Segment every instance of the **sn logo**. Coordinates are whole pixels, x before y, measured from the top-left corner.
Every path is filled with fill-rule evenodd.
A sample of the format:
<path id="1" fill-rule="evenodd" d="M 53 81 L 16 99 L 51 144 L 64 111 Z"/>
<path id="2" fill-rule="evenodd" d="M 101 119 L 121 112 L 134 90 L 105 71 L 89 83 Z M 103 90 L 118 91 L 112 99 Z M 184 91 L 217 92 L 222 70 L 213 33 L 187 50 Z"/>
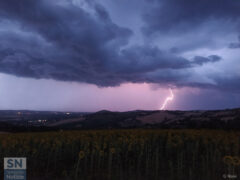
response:
<path id="1" fill-rule="evenodd" d="M 26 169 L 26 158 L 4 158 L 4 169 Z"/>

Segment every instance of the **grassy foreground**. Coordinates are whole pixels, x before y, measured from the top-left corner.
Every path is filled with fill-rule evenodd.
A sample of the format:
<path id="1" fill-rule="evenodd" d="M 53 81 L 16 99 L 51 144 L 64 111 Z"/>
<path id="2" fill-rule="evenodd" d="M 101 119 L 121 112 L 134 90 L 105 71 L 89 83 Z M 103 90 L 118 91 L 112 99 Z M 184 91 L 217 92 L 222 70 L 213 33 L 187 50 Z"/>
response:
<path id="1" fill-rule="evenodd" d="M 122 180 L 140 180 L 147 179 L 151 180 L 168 179 L 200 179 L 198 180 L 207 179 L 222 179 L 224 175 L 238 175 L 240 178 L 240 153 L 239 149 L 240 141 L 240 132 L 233 131 L 211 130 L 91 130 L 87 131 L 68 131 L 58 132 L 36 133 L 0 134 L 0 160 L 1 176 L 3 173 L 3 157 L 27 157 L 27 169 L 28 179 L 41 178 L 45 180 L 50 179 L 75 179 Z"/>

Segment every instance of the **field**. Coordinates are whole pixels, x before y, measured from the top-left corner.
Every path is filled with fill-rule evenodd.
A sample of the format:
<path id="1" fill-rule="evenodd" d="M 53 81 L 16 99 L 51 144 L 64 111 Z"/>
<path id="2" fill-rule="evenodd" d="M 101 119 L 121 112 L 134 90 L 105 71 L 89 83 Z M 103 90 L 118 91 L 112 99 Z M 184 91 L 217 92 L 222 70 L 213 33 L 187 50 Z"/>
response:
<path id="1" fill-rule="evenodd" d="M 143 180 L 148 179 L 157 180 L 162 179 L 166 180 L 189 179 L 210 180 L 221 179 L 226 175 L 240 175 L 240 153 L 239 149 L 240 141 L 240 132 L 236 131 L 210 130 L 140 130 L 100 130 L 78 131 L 64 131 L 54 132 L 32 133 L 0 134 L 0 144 L 1 176 L 3 173 L 3 157 L 27 157 L 27 169 L 28 179 L 42 179 L 46 180 L 51 179 L 73 179 L 88 180 L 92 179 L 103 180 Z"/>

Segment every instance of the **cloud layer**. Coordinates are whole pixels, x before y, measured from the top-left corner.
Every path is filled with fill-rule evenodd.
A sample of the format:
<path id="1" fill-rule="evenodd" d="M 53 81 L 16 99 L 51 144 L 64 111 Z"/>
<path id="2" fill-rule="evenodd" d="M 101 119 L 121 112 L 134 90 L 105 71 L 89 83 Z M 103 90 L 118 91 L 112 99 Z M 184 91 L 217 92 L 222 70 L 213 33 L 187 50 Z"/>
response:
<path id="1" fill-rule="evenodd" d="M 60 0 L 56 1 L 39 0 L 37 1 L 31 0 L 10 0 L 6 1 L 0 1 L 0 72 L 25 77 L 52 79 L 63 81 L 71 81 L 91 83 L 100 86 L 114 86 L 129 82 L 144 82 L 164 84 L 169 84 L 181 86 L 218 87 L 223 88 L 226 84 L 226 77 L 217 78 L 217 76 L 211 77 L 214 83 L 210 83 L 206 81 L 199 82 L 198 78 L 189 80 L 189 78 L 195 74 L 195 69 L 208 65 L 222 61 L 224 59 L 219 55 L 214 53 L 186 56 L 182 53 L 193 49 L 191 44 L 184 46 L 184 40 L 179 44 L 170 45 L 174 48 L 169 51 L 158 46 L 158 42 L 153 41 L 153 37 L 149 37 L 149 42 L 142 44 L 138 44 L 130 45 L 131 38 L 136 35 L 133 29 L 115 24 L 112 19 L 108 11 L 103 4 L 99 4 L 92 1 L 80 1 L 80 6 L 71 1 Z M 214 24 L 214 29 L 218 29 L 221 22 L 227 22 L 235 27 L 225 29 L 231 33 L 237 33 L 236 27 L 239 27 L 240 5 L 239 1 L 233 0 L 214 0 L 210 1 L 204 0 L 197 3 L 190 0 L 165 0 L 157 1 L 151 0 L 144 2 L 148 4 L 148 9 L 142 13 L 141 17 L 144 23 L 143 32 L 142 36 L 146 39 L 150 36 L 158 36 L 165 35 L 170 38 L 177 36 L 183 36 L 189 33 L 198 32 L 201 28 L 206 34 L 210 31 L 204 30 L 208 23 Z M 227 80 L 229 89 L 236 89 L 235 81 L 240 78 L 235 76 Z M 199 41 L 195 43 L 197 47 L 205 45 L 211 37 L 204 37 L 204 42 L 199 45 Z M 228 44 L 230 48 L 236 48 L 240 46 L 238 42 Z M 150 3 L 154 3 L 155 7 L 151 7 Z M 219 30 L 216 34 L 221 34 Z"/>

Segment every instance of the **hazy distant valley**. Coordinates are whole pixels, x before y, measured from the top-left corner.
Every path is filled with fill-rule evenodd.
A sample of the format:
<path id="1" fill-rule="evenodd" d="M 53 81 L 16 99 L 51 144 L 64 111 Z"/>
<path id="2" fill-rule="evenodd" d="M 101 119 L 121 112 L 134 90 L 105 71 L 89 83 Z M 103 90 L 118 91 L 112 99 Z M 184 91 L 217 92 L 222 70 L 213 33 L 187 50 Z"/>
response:
<path id="1" fill-rule="evenodd" d="M 48 130 L 71 129 L 100 129 L 123 128 L 203 128 L 226 129 L 238 129 L 240 126 L 240 109 L 230 109 L 228 110 L 204 111 L 147 111 L 141 110 L 125 112 L 113 112 L 104 110 L 95 113 L 75 112 L 62 112 L 40 111 L 0 111 L 0 131 L 41 131 Z"/>

